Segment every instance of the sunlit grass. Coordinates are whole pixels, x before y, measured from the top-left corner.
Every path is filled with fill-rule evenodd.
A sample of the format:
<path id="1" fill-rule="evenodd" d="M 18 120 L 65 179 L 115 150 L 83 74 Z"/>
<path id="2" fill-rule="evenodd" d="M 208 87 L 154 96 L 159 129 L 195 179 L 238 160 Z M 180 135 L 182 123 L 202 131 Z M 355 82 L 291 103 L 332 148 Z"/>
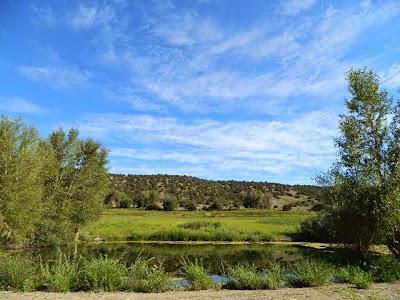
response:
<path id="1" fill-rule="evenodd" d="M 125 210 L 110 209 L 105 211 L 104 216 L 96 222 L 84 228 L 82 235 L 90 238 L 95 237 L 100 237 L 106 240 L 175 240 L 224 241 L 274 241 L 278 240 L 289 241 L 291 235 L 295 232 L 301 221 L 313 214 L 307 211 L 291 211 L 287 212 L 279 211 L 257 210 L 219 211 L 214 212 L 196 211 L 192 212 L 186 211 L 177 211 L 169 212 L 159 211 Z M 185 228 L 185 224 L 194 223 L 192 222 L 205 223 L 222 224 L 217 228 L 205 228 L 208 230 L 201 232 L 191 228 Z"/>

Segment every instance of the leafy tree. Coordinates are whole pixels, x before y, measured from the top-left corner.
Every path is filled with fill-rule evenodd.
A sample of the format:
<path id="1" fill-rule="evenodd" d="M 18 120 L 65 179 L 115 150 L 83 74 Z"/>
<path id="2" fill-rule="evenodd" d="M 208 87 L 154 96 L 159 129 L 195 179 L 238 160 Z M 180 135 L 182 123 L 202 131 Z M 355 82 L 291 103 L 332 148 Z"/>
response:
<path id="1" fill-rule="evenodd" d="M 162 193 L 160 196 L 160 200 L 162 201 L 163 205 L 163 210 L 166 211 L 171 211 L 176 210 L 178 206 L 178 202 L 175 196 L 166 193 Z"/>
<path id="2" fill-rule="evenodd" d="M 125 192 L 120 191 L 116 190 L 111 190 L 107 195 L 104 200 L 104 204 L 108 207 L 126 208 L 130 208 L 132 204 L 132 200 L 127 196 Z"/>
<path id="3" fill-rule="evenodd" d="M 39 221 L 42 217 L 43 205 L 42 201 L 43 193 L 43 178 L 42 174 L 46 171 L 44 162 L 46 157 L 43 145 L 36 129 L 32 126 L 28 126 L 23 123 L 21 119 L 12 120 L 2 115 L 0 123 L 0 230 L 3 230 L 2 236 L 6 238 L 10 243 L 26 242 L 32 240 Z"/>
<path id="4" fill-rule="evenodd" d="M 393 101 L 385 90 L 379 90 L 379 77 L 370 70 L 364 69 L 358 70 L 350 70 L 347 74 L 348 88 L 352 99 L 344 100 L 349 114 L 340 116 L 340 123 L 339 128 L 342 135 L 335 140 L 337 146 L 339 159 L 332 167 L 330 172 L 320 177 L 319 181 L 327 186 L 330 195 L 327 199 L 328 206 L 326 215 L 338 240 L 343 243 L 352 247 L 365 259 L 372 244 L 381 243 L 396 244 L 396 233 L 400 228 L 400 171 L 399 167 L 400 143 L 400 115 L 399 104 L 393 105 Z"/>
<path id="5" fill-rule="evenodd" d="M 82 140 L 78 138 L 78 131 L 74 129 L 69 130 L 68 135 L 61 129 L 49 135 L 48 139 L 49 155 L 48 155 L 50 162 L 48 169 L 49 171 L 46 177 L 45 192 L 45 200 L 48 204 L 46 213 L 47 219 L 42 234 L 53 242 L 70 240 L 70 234 L 74 232 L 76 241 L 78 240 L 80 227 L 100 217 L 103 207 L 104 198 L 107 190 L 108 180 L 108 176 L 106 167 L 108 151 L 102 147 L 100 143 L 96 142 L 91 139 L 86 139 Z"/>

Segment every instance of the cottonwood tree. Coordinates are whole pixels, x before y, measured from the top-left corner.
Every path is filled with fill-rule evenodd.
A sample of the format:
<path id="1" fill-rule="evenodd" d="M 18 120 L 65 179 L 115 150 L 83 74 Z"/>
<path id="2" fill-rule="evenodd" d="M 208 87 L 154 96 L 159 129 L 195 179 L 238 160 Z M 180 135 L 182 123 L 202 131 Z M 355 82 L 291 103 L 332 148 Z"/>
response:
<path id="1" fill-rule="evenodd" d="M 106 194 L 109 176 L 106 169 L 108 152 L 101 144 L 90 139 L 79 139 L 77 129 L 70 129 L 67 135 L 62 128 L 49 135 L 48 140 L 49 156 L 48 172 L 45 182 L 45 200 L 47 204 L 44 236 L 55 240 L 52 242 L 65 242 L 71 240 L 71 233 L 74 233 L 76 242 L 78 240 L 80 228 L 84 225 L 100 217 L 104 205 L 103 201 Z"/>
<path id="2" fill-rule="evenodd" d="M 43 194 L 43 179 L 42 174 L 46 171 L 44 167 L 44 162 L 46 158 L 43 142 L 39 136 L 37 130 L 32 126 L 30 127 L 24 124 L 21 119 L 10 119 L 2 115 L 0 123 L 0 228 L 2 237 L 9 243 L 17 243 L 31 241 L 34 236 L 36 228 L 42 218 L 43 206 L 42 200 Z"/>
<path id="3" fill-rule="evenodd" d="M 345 100 L 348 113 L 340 116 L 340 123 L 339 128 L 342 135 L 335 140 L 338 151 L 339 159 L 332 167 L 329 173 L 319 178 L 320 182 L 326 184 L 330 193 L 326 215 L 330 223 L 331 228 L 339 241 L 354 248 L 365 259 L 371 244 L 386 243 L 394 249 L 396 242 L 396 234 L 399 230 L 400 220 L 400 167 L 399 163 L 400 147 L 400 117 L 399 104 L 395 103 L 385 90 L 379 90 L 379 76 L 366 68 L 358 70 L 351 69 L 346 75 L 351 98 Z"/>

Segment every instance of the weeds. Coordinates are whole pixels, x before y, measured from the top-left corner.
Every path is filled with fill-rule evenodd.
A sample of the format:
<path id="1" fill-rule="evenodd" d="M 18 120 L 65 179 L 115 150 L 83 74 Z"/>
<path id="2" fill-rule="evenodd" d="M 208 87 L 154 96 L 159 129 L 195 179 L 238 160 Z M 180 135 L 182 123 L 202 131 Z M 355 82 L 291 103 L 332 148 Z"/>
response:
<path id="1" fill-rule="evenodd" d="M 140 292 L 163 292 L 169 289 L 169 284 L 171 280 L 170 275 L 164 270 L 163 265 L 151 264 L 151 259 L 147 260 L 143 260 L 139 255 L 136 260 L 129 268 L 127 277 L 124 283 L 124 289 L 131 291 Z"/>
<path id="2" fill-rule="evenodd" d="M 286 279 L 285 280 L 286 276 L 285 270 L 281 267 L 281 265 L 277 263 L 274 263 L 269 269 L 265 269 L 263 272 L 263 276 L 265 281 L 265 287 L 268 289 L 277 289 L 282 288 L 288 285 L 288 283 Z"/>
<path id="3" fill-rule="evenodd" d="M 266 288 L 266 284 L 264 280 L 261 275 L 257 272 L 255 268 L 246 266 L 238 265 L 240 266 L 228 267 L 226 276 L 228 280 L 224 287 L 231 289 L 248 290 L 261 289 Z"/>
<path id="4" fill-rule="evenodd" d="M 34 291 L 38 283 L 38 264 L 37 260 L 29 257 L 15 256 L 17 257 L 7 257 L 3 258 L 0 262 L 0 289 L 2 290 L 9 289 L 18 291 L 27 292 Z"/>
<path id="5" fill-rule="evenodd" d="M 329 284 L 333 282 L 333 277 L 334 273 L 333 268 L 329 265 L 325 263 L 321 262 L 317 260 L 309 260 L 305 259 L 297 262 L 293 269 L 293 273 L 288 275 L 288 282 L 292 285 L 300 287 L 313 287 L 325 285 Z"/>
<path id="6" fill-rule="evenodd" d="M 58 261 L 51 265 L 47 262 L 46 264 L 41 264 L 42 281 L 47 290 L 51 292 L 67 292 L 78 288 L 79 280 L 79 268 L 78 261 L 67 258 L 66 255 L 60 254 Z"/>
<path id="7" fill-rule="evenodd" d="M 119 260 L 104 257 L 104 258 L 90 260 L 85 262 L 83 268 L 82 275 L 83 289 L 91 290 L 96 291 L 114 291 L 122 289 L 122 282 L 126 272 L 125 266 L 121 264 Z"/>
<path id="8" fill-rule="evenodd" d="M 184 260 L 181 263 L 183 270 L 185 276 L 189 283 L 189 290 L 205 290 L 214 287 L 214 283 L 206 269 L 203 266 L 201 262 L 195 261 L 195 263 Z"/>

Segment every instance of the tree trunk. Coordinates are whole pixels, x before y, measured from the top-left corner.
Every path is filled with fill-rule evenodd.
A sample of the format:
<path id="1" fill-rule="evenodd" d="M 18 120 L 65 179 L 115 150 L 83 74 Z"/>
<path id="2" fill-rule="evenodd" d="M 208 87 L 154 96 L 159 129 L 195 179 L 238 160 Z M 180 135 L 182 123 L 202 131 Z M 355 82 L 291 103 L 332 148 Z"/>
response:
<path id="1" fill-rule="evenodd" d="M 79 235 L 79 228 L 78 228 L 75 234 L 74 249 L 74 259 L 78 258 L 77 257 L 78 251 Z"/>
<path id="2" fill-rule="evenodd" d="M 396 258 L 400 259 L 400 231 L 397 231 L 392 239 L 386 244 L 389 249 L 393 254 Z"/>

